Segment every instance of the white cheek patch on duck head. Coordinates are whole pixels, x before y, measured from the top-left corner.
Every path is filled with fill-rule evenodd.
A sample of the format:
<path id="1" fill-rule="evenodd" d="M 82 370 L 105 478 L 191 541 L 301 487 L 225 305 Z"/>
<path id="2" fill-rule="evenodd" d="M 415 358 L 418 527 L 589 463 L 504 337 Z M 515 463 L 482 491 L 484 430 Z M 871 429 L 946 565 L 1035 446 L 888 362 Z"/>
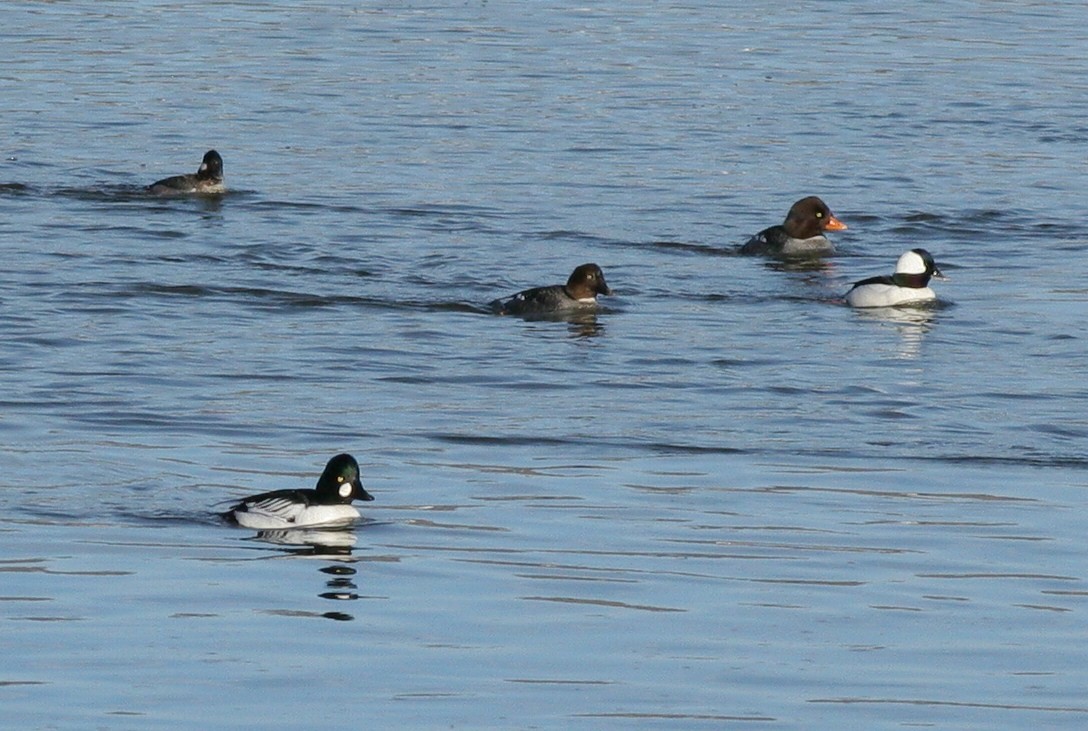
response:
<path id="1" fill-rule="evenodd" d="M 346 498 L 352 494 L 353 488 L 352 484 L 346 482 L 339 485 L 338 492 L 341 498 Z"/>

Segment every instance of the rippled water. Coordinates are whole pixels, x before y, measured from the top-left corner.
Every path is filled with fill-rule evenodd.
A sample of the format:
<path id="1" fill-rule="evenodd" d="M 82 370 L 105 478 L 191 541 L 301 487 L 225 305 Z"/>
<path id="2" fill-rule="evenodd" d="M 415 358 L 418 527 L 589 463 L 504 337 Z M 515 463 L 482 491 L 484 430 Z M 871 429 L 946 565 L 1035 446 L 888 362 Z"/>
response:
<path id="1" fill-rule="evenodd" d="M 1088 12 L 1080 3 L 963 2 L 913 8 L 841 2 L 767 6 L 607 2 L 566 8 L 502 2 L 402 5 L 147 2 L 23 4 L 0 7 L 5 132 L 0 169 L 0 373 L 0 508 L 0 703 L 12 728 L 660 728 L 1082 728 L 1088 721 L 1086 635 L 1086 281 L 1084 53 Z M 337 451 L 356 454 L 371 494 L 366 522 L 345 533 L 255 534 L 218 523 L 216 503 L 267 489 L 309 485 Z M 849 225 L 824 265 L 797 267 L 732 255 L 733 248 L 815 192 Z M 527 286 L 558 282 L 585 261 L 599 262 L 616 292 L 596 318 L 539 323 L 485 314 L 483 304 Z M 849 311 L 839 299 L 853 280 L 888 272 L 905 248 L 929 248 L 951 281 L 936 283 L 940 307 L 894 313 Z M 147 198 L 140 187 L 167 175 L 194 171 L 208 147 L 223 153 L 229 194 L 207 200 Z"/>

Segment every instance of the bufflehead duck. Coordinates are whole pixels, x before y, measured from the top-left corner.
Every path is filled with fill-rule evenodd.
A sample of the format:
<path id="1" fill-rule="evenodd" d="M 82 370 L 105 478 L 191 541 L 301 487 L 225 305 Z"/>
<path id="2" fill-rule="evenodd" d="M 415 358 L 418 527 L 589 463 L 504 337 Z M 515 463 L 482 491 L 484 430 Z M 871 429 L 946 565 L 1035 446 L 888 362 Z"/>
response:
<path id="1" fill-rule="evenodd" d="M 935 300 L 936 296 L 934 292 L 928 285 L 931 278 L 946 279 L 937 267 L 930 253 L 924 249 L 917 248 L 906 252 L 899 258 L 893 275 L 873 277 L 857 282 L 845 296 L 846 301 L 850 306 L 860 308 L 887 307 L 908 304 L 914 304 Z"/>
<path id="2" fill-rule="evenodd" d="M 350 454 L 339 454 L 330 459 L 318 481 L 315 489 L 285 489 L 268 492 L 245 498 L 221 515 L 225 520 L 247 528 L 263 530 L 335 525 L 348 523 L 360 517 L 359 511 L 350 504 L 354 499 L 369 501 L 375 499 L 362 487 L 358 464 Z"/>
<path id="3" fill-rule="evenodd" d="M 543 315 L 590 309 L 597 307 L 597 295 L 611 295 L 612 291 L 607 285 L 603 272 L 597 264 L 587 263 L 576 268 L 569 277 L 565 285 L 554 285 L 534 288 L 522 291 L 508 298 L 495 300 L 490 303 L 490 308 L 498 314 L 529 315 Z"/>
<path id="4" fill-rule="evenodd" d="M 790 257 L 807 256 L 818 256 L 833 253 L 834 248 L 829 240 L 822 234 L 826 231 L 837 231 L 846 230 L 847 226 L 834 216 L 829 208 L 819 197 L 809 196 L 798 201 L 791 207 L 783 224 L 767 228 L 753 236 L 739 249 L 739 253 L 749 255 L 764 255 Z"/>
<path id="5" fill-rule="evenodd" d="M 209 150 L 204 156 L 200 166 L 195 174 L 188 174 L 169 177 L 158 181 L 148 186 L 148 191 L 154 195 L 199 194 L 214 194 L 224 192 L 223 177 L 223 160 L 216 150 Z"/>

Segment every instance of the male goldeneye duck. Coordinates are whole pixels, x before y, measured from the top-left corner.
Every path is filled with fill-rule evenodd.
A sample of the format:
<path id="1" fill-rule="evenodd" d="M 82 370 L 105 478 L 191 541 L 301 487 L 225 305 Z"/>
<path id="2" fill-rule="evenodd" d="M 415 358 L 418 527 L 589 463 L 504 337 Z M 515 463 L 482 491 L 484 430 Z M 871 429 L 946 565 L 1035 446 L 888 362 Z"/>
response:
<path id="1" fill-rule="evenodd" d="M 359 511 L 350 504 L 354 499 L 369 501 L 375 499 L 362 487 L 358 464 L 350 454 L 339 454 L 330 459 L 314 489 L 285 489 L 268 492 L 245 498 L 221 515 L 226 520 L 244 527 L 260 530 L 285 529 L 346 524 L 360 517 Z"/>
<path id="2" fill-rule="evenodd" d="M 522 291 L 508 298 L 495 300 L 490 303 L 490 308 L 498 314 L 529 315 L 542 315 L 592 309 L 597 306 L 597 295 L 611 295 L 612 291 L 607 285 L 603 272 L 597 264 L 587 263 L 576 268 L 569 277 L 565 285 L 554 285 L 534 288 Z"/>
<path id="3" fill-rule="evenodd" d="M 154 195 L 199 194 L 214 194 L 224 192 L 223 177 L 223 160 L 216 150 L 209 150 L 204 156 L 200 166 L 195 174 L 177 175 L 160 180 L 148 186 L 148 191 Z"/>
<path id="4" fill-rule="evenodd" d="M 860 308 L 887 307 L 901 305 L 922 303 L 936 299 L 935 293 L 928 285 L 931 278 L 946 279 L 937 267 L 931 254 L 923 248 L 909 250 L 898 259 L 894 275 L 873 277 L 857 282 L 845 296 L 845 300 L 850 306 Z"/>
<path id="5" fill-rule="evenodd" d="M 791 207 L 783 224 L 767 228 L 753 236 L 738 250 L 741 254 L 791 257 L 806 256 L 818 256 L 833 253 L 834 249 L 830 241 L 823 235 L 825 231 L 837 231 L 846 230 L 847 226 L 834 216 L 829 208 L 819 197 L 809 196 L 798 201 Z"/>

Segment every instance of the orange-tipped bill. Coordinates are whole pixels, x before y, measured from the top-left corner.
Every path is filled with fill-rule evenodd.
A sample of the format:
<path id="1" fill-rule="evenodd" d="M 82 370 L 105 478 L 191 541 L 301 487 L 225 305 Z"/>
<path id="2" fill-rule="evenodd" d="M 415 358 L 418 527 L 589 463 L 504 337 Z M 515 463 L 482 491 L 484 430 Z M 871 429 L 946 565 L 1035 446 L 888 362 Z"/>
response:
<path id="1" fill-rule="evenodd" d="M 848 227 L 833 215 L 830 215 L 824 223 L 823 229 L 827 231 L 837 231 L 846 230 Z"/>

